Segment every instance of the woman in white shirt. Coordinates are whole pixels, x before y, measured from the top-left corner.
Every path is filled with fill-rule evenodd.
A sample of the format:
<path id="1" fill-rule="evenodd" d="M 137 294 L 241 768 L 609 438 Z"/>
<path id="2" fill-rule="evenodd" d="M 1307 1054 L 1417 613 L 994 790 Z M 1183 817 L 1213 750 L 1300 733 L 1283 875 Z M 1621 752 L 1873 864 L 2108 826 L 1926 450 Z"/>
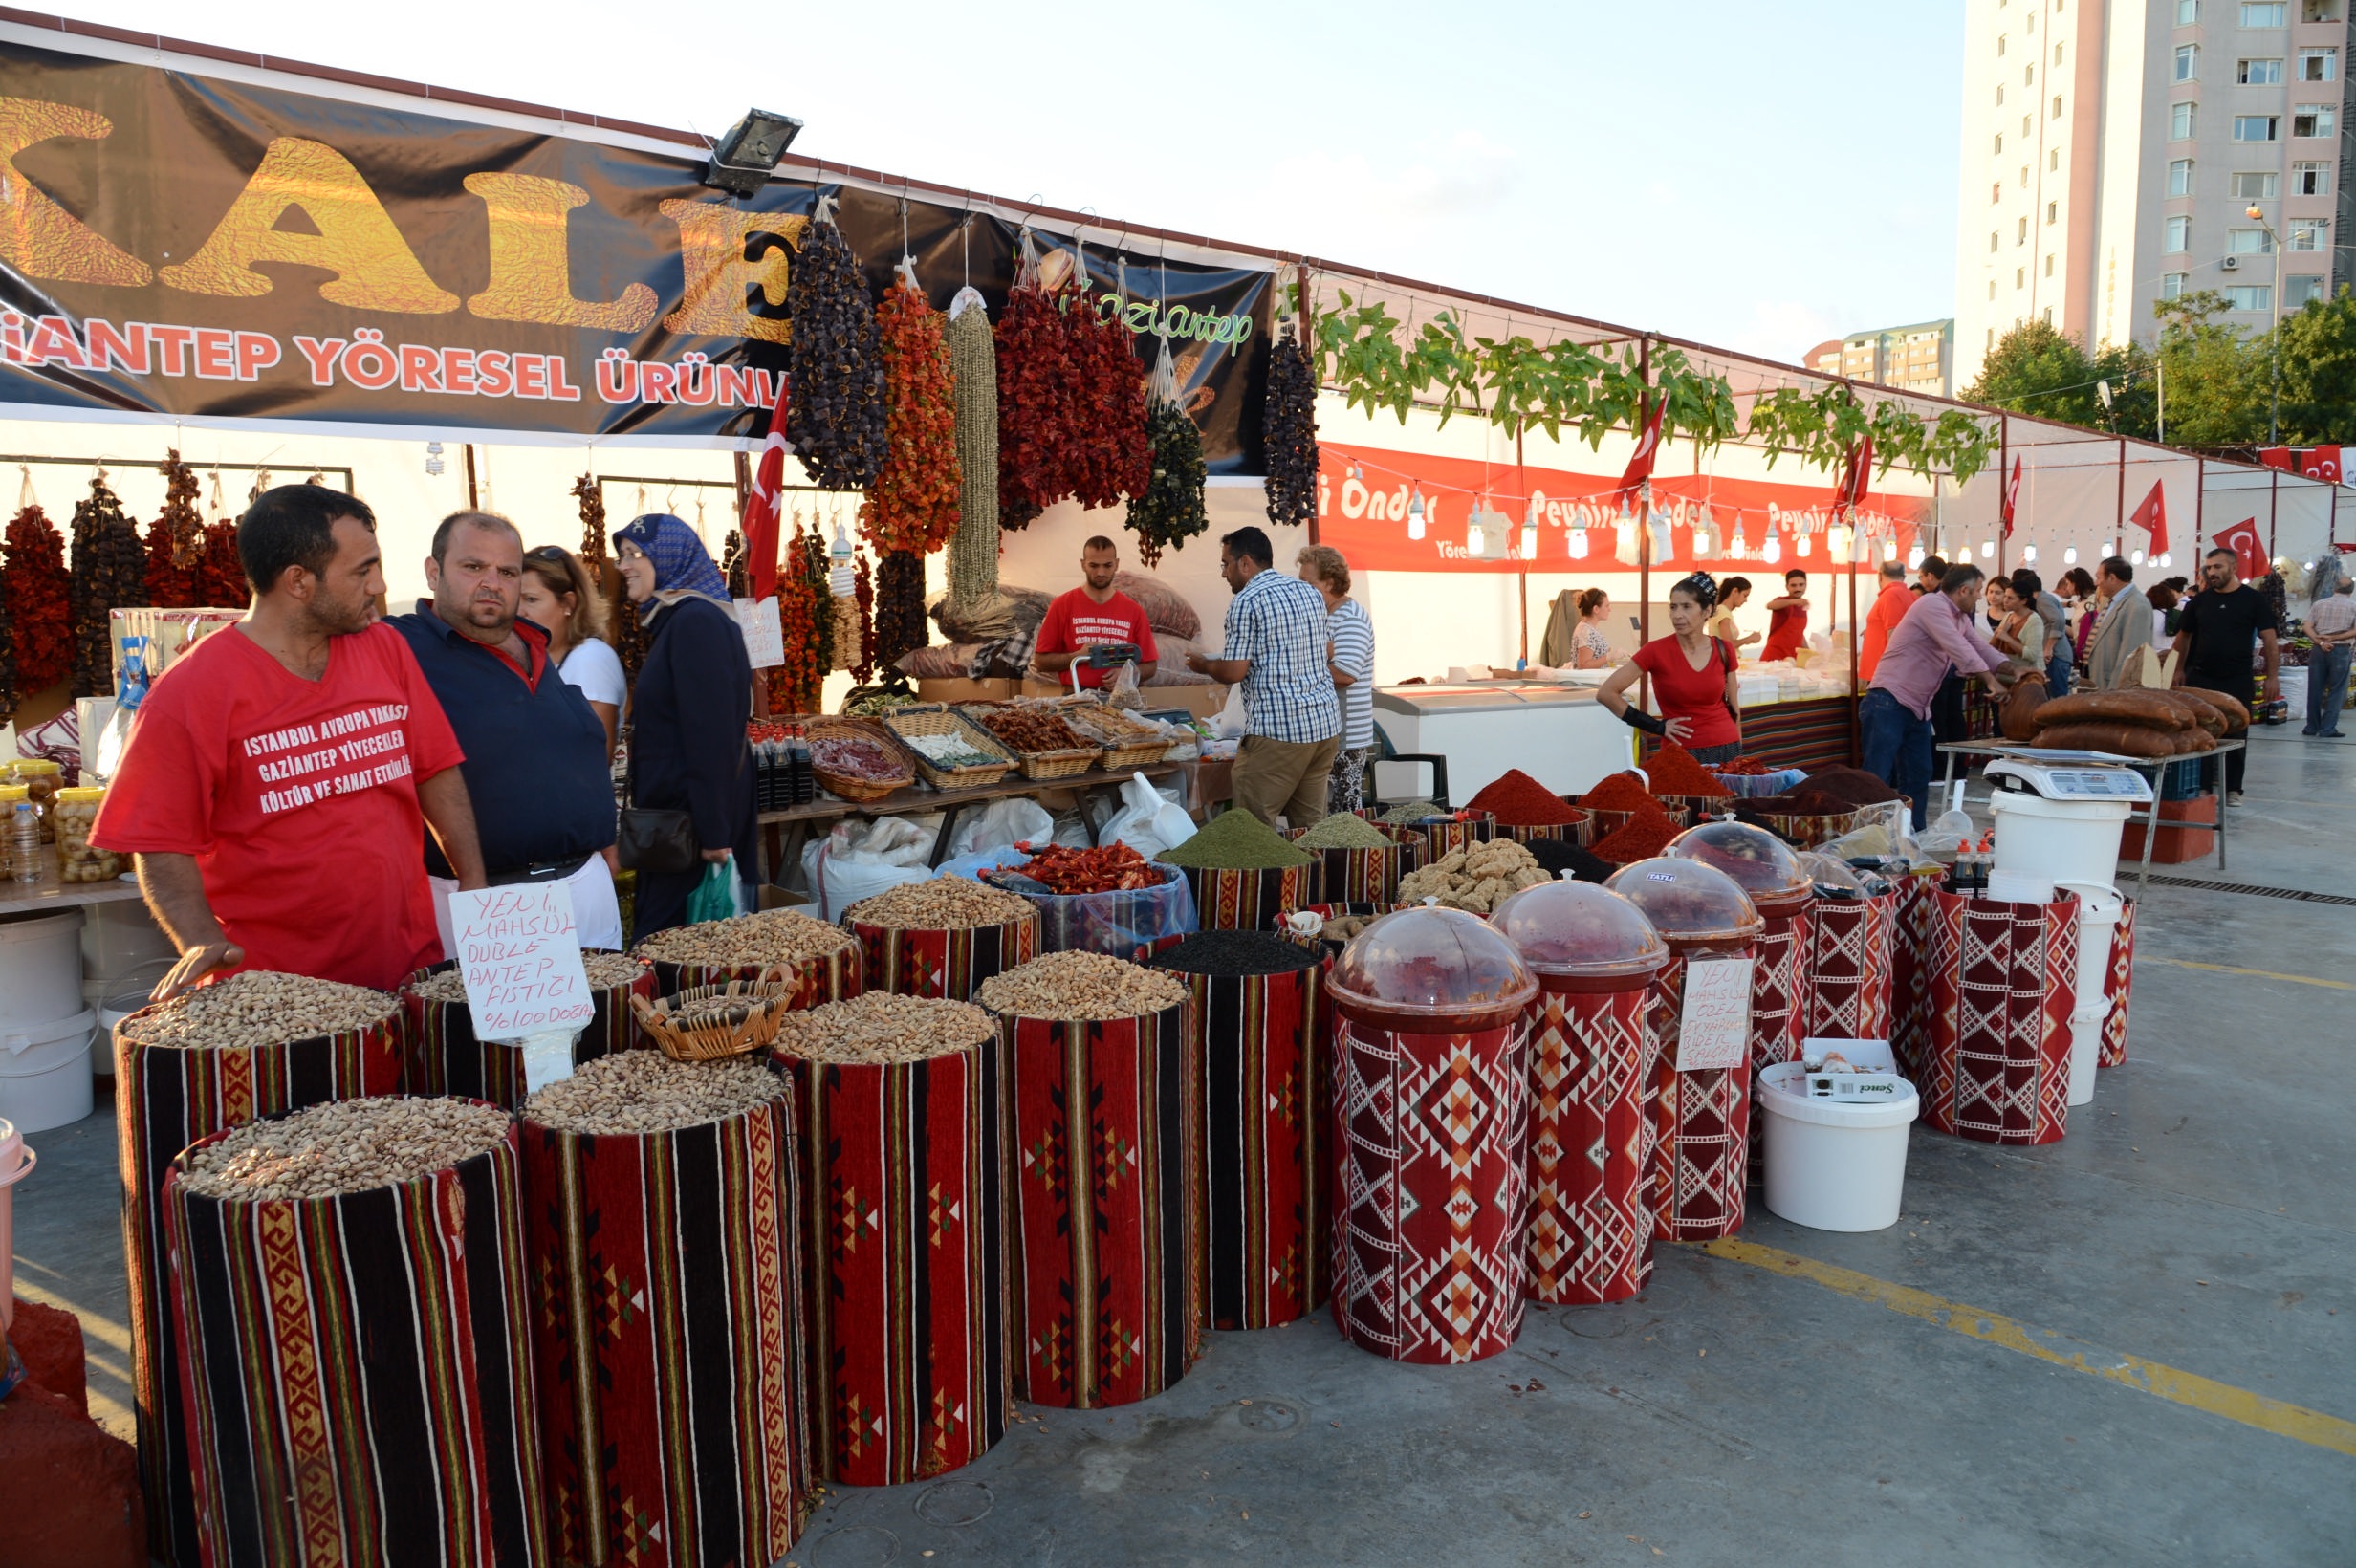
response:
<path id="1" fill-rule="evenodd" d="M 1297 557 L 1299 577 L 1320 591 L 1328 610 L 1328 671 L 1337 688 L 1343 730 L 1328 781 L 1328 811 L 1334 813 L 1355 812 L 1363 804 L 1365 772 L 1377 753 L 1372 714 L 1374 636 L 1370 619 L 1363 606 L 1348 597 L 1352 574 L 1344 556 L 1331 546 L 1315 545 L 1302 548 Z"/>
<path id="2" fill-rule="evenodd" d="M 1573 633 L 1574 668 L 1582 669 L 1611 667 L 1614 660 L 1603 623 L 1609 613 L 1610 605 L 1607 594 L 1599 587 L 1582 591 L 1576 601 L 1579 619 Z"/>
<path id="3" fill-rule="evenodd" d="M 580 690 L 604 726 L 609 760 L 614 751 L 619 723 L 627 694 L 626 677 L 618 654 L 600 638 L 605 626 L 605 604 L 588 569 L 576 555 L 559 546 L 544 546 L 526 551 L 518 613 L 549 633 L 548 654 L 563 680 Z"/>

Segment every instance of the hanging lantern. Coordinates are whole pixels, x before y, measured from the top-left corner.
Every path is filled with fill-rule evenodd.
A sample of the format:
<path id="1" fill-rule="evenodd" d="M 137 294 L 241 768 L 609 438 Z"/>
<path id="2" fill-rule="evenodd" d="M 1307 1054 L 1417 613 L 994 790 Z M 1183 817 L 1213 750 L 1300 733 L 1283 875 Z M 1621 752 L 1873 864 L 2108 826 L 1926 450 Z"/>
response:
<path id="1" fill-rule="evenodd" d="M 1993 557 L 1995 553 L 1995 541 L 1986 539 L 1983 543 L 1981 553 L 1984 559 Z"/>
<path id="2" fill-rule="evenodd" d="M 1584 559 L 1588 553 L 1588 543 L 1586 530 L 1582 528 L 1573 528 L 1569 534 L 1569 556 L 1575 559 Z"/>
<path id="3" fill-rule="evenodd" d="M 2145 563 L 2145 551 L 2138 549 L 2130 554 L 2129 558 L 2130 564 L 2139 566 Z"/>
<path id="4" fill-rule="evenodd" d="M 1850 555 L 1853 531 L 1849 525 L 1844 523 L 1835 523 L 1828 533 L 1828 553 L 1836 561 L 1847 558 Z"/>
<path id="5" fill-rule="evenodd" d="M 1727 555 L 1736 560 L 1748 558 L 1749 549 L 1744 525 L 1738 512 L 1734 533 L 1728 546 Z"/>
<path id="6" fill-rule="evenodd" d="M 1778 534 L 1771 528 L 1767 534 L 1761 550 L 1761 557 L 1765 563 L 1772 566 L 1778 564 L 1781 557 L 1781 548 Z"/>
<path id="7" fill-rule="evenodd" d="M 1907 570 L 1910 573 L 1918 571 L 1925 556 L 1925 551 L 1918 540 L 1909 552 L 1907 559 Z"/>
<path id="8" fill-rule="evenodd" d="M 1426 507 L 1418 481 L 1413 488 L 1407 511 L 1407 527 L 1409 540 L 1421 540 L 1425 537 Z"/>
<path id="9" fill-rule="evenodd" d="M 2078 558 L 2078 552 L 2074 544 L 2065 548 L 2063 555 L 2064 566 L 2073 566 L 2077 564 Z"/>
<path id="10" fill-rule="evenodd" d="M 1523 560 L 1534 560 L 1538 555 L 1539 534 L 1538 510 L 1535 496 L 1528 501 L 1520 534 L 1520 555 Z"/>
<path id="11" fill-rule="evenodd" d="M 1486 542 L 1485 532 L 1480 519 L 1484 512 L 1477 506 L 1469 515 L 1466 531 L 1466 551 L 1469 556 L 1478 558 L 1484 555 Z"/>
<path id="12" fill-rule="evenodd" d="M 1363 467 L 1357 460 L 1353 459 L 1351 465 L 1349 475 L 1350 480 L 1363 486 Z"/>
<path id="13" fill-rule="evenodd" d="M 1706 520 L 1696 519 L 1691 532 L 1691 555 L 1698 559 L 1712 553 L 1712 539 L 1710 526 Z M 1656 527 L 1660 529 L 1663 536 L 1667 536 L 1667 522 L 1665 516 L 1656 522 Z"/>
<path id="14" fill-rule="evenodd" d="M 1656 508 L 1649 513 L 1648 524 L 1651 531 L 1652 558 L 1657 562 L 1666 562 L 1673 558 L 1673 535 L 1671 531 L 1672 515 L 1664 509 Z"/>
<path id="15" fill-rule="evenodd" d="M 1800 558 L 1808 558 L 1812 554 L 1812 535 L 1805 528 L 1796 531 L 1796 552 Z"/>
<path id="16" fill-rule="evenodd" d="M 1897 542 L 1893 535 L 1883 539 L 1882 544 L 1882 557 L 1885 562 L 1897 559 Z"/>
<path id="17" fill-rule="evenodd" d="M 2038 555 L 2037 546 L 2031 545 L 2024 545 L 2022 553 L 2022 557 L 2024 565 L 2034 566 Z"/>

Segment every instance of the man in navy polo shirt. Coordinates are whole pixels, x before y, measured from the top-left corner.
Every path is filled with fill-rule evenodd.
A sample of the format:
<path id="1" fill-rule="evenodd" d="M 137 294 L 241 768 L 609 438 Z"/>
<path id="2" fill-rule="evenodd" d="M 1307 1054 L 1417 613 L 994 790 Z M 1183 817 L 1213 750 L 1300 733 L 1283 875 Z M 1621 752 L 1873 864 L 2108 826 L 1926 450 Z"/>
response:
<path id="1" fill-rule="evenodd" d="M 490 512 L 462 511 L 446 517 L 436 530 L 425 570 L 433 598 L 387 621 L 406 640 L 466 752 L 461 768 L 475 812 L 487 879 L 491 885 L 564 881 L 570 888 L 581 946 L 619 948 L 623 945 L 617 901 L 604 850 L 616 841 L 616 813 L 601 723 L 579 690 L 561 679 L 547 656 L 547 635 L 518 614 L 524 545 L 512 521 Z M 430 842 L 425 854 L 446 951 L 452 953 L 447 894 L 457 886 L 449 868 Z"/>

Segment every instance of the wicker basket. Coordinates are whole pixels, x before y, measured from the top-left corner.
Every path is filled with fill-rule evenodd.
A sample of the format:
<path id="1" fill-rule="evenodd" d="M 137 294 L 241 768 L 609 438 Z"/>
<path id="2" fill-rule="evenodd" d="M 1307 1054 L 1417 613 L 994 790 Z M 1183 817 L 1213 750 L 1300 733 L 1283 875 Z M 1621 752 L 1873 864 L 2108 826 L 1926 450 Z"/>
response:
<path id="1" fill-rule="evenodd" d="M 1057 711 L 1078 733 L 1102 743 L 1106 748 L 1099 766 L 1107 771 L 1123 771 L 1158 762 L 1175 742 L 1170 738 L 1089 697 L 1073 697 L 1057 704 Z"/>
<path id="2" fill-rule="evenodd" d="M 1073 776 L 1090 771 L 1102 753 L 1102 748 L 1070 749 L 1039 752 L 1020 751 L 987 729 L 978 716 L 992 707 L 1004 707 L 1009 705 L 973 705 L 960 709 L 961 714 L 985 730 L 1001 749 L 1011 751 L 1014 757 L 1016 770 L 1026 778 L 1043 780 Z"/>
<path id="3" fill-rule="evenodd" d="M 725 986 L 695 988 L 651 1002 L 642 995 L 631 996 L 631 1010 L 642 1030 L 672 1059 L 688 1063 L 723 1060 L 762 1049 L 774 1039 L 793 1000 L 787 987 L 781 984 L 732 982 Z"/>
<path id="4" fill-rule="evenodd" d="M 898 737 L 938 734 L 951 735 L 980 752 L 1003 758 L 998 763 L 944 769 L 912 746 L 906 748 L 919 774 L 939 790 L 997 784 L 1015 764 L 1010 750 L 986 730 L 944 704 L 916 706 L 898 709 L 883 716 L 881 722 Z"/>
<path id="5" fill-rule="evenodd" d="M 813 773 L 818 784 L 832 795 L 855 803 L 874 803 L 916 782 L 909 755 L 890 730 L 875 721 L 862 718 L 814 717 L 801 721 L 811 740 L 833 736 L 862 739 L 875 743 L 900 764 L 901 772 L 893 780 L 876 781 L 840 773 L 814 764 Z"/>

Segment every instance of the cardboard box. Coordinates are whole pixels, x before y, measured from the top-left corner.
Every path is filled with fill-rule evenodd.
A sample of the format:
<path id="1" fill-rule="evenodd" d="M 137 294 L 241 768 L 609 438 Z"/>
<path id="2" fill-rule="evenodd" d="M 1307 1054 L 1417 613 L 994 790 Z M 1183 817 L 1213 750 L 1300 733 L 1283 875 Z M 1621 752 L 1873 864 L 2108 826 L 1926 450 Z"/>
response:
<path id="1" fill-rule="evenodd" d="M 917 681 L 916 691 L 921 700 L 927 703 L 961 703 L 1008 701 L 1017 697 L 1052 697 L 1061 694 L 1061 688 L 1052 683 L 1026 679 L 997 678 L 981 680 L 927 678 Z"/>
<path id="2" fill-rule="evenodd" d="M 1161 686 L 1150 686 L 1141 688 L 1140 695 L 1146 709 L 1185 708 L 1193 718 L 1209 719 L 1225 708 L 1230 688 L 1226 684 L 1213 684 Z"/>

